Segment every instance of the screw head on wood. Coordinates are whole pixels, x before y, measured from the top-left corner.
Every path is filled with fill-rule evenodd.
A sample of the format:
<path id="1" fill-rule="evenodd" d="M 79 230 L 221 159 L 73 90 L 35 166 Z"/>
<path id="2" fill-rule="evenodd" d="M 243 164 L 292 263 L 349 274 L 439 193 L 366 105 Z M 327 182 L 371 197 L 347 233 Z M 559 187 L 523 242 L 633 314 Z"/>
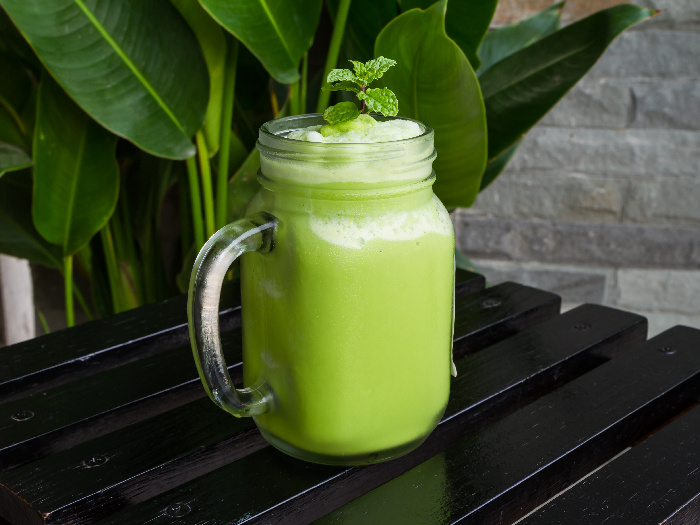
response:
<path id="1" fill-rule="evenodd" d="M 662 346 L 658 348 L 658 351 L 662 353 L 667 355 L 671 355 L 676 353 L 676 349 L 672 347 L 668 346 Z"/>
<path id="2" fill-rule="evenodd" d="M 165 510 L 165 514 L 171 517 L 181 517 L 186 515 L 191 512 L 191 507 L 186 503 L 176 503 L 171 505 Z"/>
<path id="3" fill-rule="evenodd" d="M 500 300 L 496 298 L 486 298 L 481 302 L 481 306 L 484 308 L 493 308 L 498 306 L 501 305 L 501 300 Z"/>
<path id="4" fill-rule="evenodd" d="M 25 421 L 31 419 L 35 415 L 32 411 L 28 410 L 24 410 L 19 412 L 18 412 L 11 415 L 11 419 L 12 419 L 19 422 Z"/>
<path id="5" fill-rule="evenodd" d="M 83 461 L 83 466 L 87 468 L 91 468 L 98 467 L 104 464 L 108 461 L 108 458 L 102 455 L 95 455 Z"/>

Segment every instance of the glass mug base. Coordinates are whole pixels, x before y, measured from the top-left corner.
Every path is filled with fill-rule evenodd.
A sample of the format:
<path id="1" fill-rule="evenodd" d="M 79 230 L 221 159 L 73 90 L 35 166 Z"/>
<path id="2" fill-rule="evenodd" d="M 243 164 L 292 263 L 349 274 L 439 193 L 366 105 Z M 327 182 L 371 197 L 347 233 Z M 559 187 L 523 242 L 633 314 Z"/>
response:
<path id="1" fill-rule="evenodd" d="M 398 458 L 411 452 L 417 448 L 427 439 L 427 435 L 420 438 L 389 449 L 353 455 L 347 455 L 339 456 L 322 454 L 298 448 L 270 434 L 264 430 L 260 429 L 261 434 L 268 443 L 278 450 L 296 459 L 323 465 L 336 466 L 359 466 L 379 463 Z"/>

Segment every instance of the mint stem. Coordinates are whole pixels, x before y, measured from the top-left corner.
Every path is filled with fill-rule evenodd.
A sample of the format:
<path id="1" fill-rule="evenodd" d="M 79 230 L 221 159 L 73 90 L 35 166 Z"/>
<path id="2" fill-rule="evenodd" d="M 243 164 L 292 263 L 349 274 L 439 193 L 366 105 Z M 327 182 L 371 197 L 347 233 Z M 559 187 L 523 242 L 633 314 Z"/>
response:
<path id="1" fill-rule="evenodd" d="M 365 112 L 365 100 L 362 100 L 361 103 L 361 114 L 364 114 Z M 364 94 L 365 93 L 367 85 L 362 85 L 361 90 Z"/>

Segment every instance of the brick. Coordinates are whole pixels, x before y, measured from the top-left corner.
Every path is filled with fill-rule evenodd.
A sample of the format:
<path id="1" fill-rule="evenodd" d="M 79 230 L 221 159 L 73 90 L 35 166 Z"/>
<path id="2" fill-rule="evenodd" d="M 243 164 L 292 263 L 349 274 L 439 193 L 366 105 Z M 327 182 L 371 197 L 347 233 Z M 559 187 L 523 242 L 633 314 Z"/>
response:
<path id="1" fill-rule="evenodd" d="M 700 146 L 700 132 L 677 130 L 637 129 L 615 130 L 580 128 L 563 128 L 548 126 L 538 126 L 529 132 L 508 169 L 515 171 L 540 171 L 553 170 L 559 172 L 566 171 L 605 176 L 616 175 L 636 177 L 647 175 L 654 177 L 667 175 L 693 177 L 697 175 Z"/>
<path id="2" fill-rule="evenodd" d="M 661 30 L 646 30 L 626 31 L 616 38 L 597 63 L 588 74 L 593 78 L 656 78 L 695 79 L 700 78 L 700 62 L 697 58 L 700 54 L 700 32 L 691 31 Z"/>
<path id="3" fill-rule="evenodd" d="M 653 180 L 640 181 L 630 185 L 630 191 L 624 207 L 622 219 L 626 222 L 664 224 L 673 224 L 700 227 L 700 181 L 696 178 L 688 179 L 658 178 Z"/>
<path id="4" fill-rule="evenodd" d="M 548 220 L 552 219 L 576 222 L 619 222 L 627 192 L 628 183 L 625 179 L 617 178 L 593 177 L 575 173 L 532 172 L 522 172 L 506 171 L 482 193 L 478 197 L 475 205 L 463 213 L 473 216 L 483 216 Z"/>
<path id="5" fill-rule="evenodd" d="M 700 83 L 696 80 L 655 80 L 651 82 L 639 82 L 630 84 L 633 103 L 633 110 L 628 127 L 639 128 L 658 128 L 700 130 Z"/>
<path id="6" fill-rule="evenodd" d="M 600 303 L 604 301 L 607 280 L 612 271 L 603 269 L 597 270 L 582 268 L 551 266 L 523 263 L 516 263 L 476 259 L 472 261 L 478 269 L 486 278 L 488 283 L 492 285 L 507 281 L 511 281 L 546 290 L 560 295 L 563 302 L 572 304 L 591 303 Z"/>
<path id="7" fill-rule="evenodd" d="M 471 258 L 611 267 L 642 268 L 692 269 L 700 268 L 700 229 L 688 227 L 618 224 L 594 224 L 513 219 L 472 218 L 458 210 L 455 216 L 456 230 L 458 247 Z"/>
<path id="8" fill-rule="evenodd" d="M 541 121 L 542 125 L 550 126 L 620 128 L 627 127 L 633 116 L 634 107 L 632 91 L 626 83 L 608 81 L 604 79 L 597 79 L 589 80 L 584 78 L 575 86 L 557 104 Z"/>
<path id="9" fill-rule="evenodd" d="M 636 309 L 652 312 L 676 313 L 690 315 L 700 315 L 700 270 L 677 271 L 658 270 L 618 269 L 616 283 L 617 295 L 616 304 L 623 308 Z"/>
<path id="10" fill-rule="evenodd" d="M 539 123 L 546 126 L 614 128 L 652 128 L 690 130 L 700 130 L 700 83 L 696 80 L 670 80 L 656 79 L 636 80 L 584 77 Z"/>

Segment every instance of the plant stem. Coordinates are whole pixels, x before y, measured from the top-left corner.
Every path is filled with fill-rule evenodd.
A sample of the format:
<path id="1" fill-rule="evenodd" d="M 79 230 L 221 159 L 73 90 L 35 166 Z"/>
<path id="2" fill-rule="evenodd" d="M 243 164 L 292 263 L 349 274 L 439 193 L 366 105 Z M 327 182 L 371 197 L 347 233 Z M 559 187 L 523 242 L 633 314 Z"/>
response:
<path id="1" fill-rule="evenodd" d="M 228 177 L 230 153 L 230 142 L 233 113 L 238 53 L 238 40 L 229 35 L 227 39 L 228 45 L 225 69 L 224 88 L 220 137 L 220 146 L 218 172 L 216 187 L 216 230 L 222 228 L 226 223 L 227 213 Z"/>
<path id="2" fill-rule="evenodd" d="M 180 170 L 178 170 L 178 189 L 179 213 L 181 237 L 181 257 L 184 261 L 191 246 L 193 241 L 192 236 L 193 231 L 190 227 L 190 203 L 189 194 L 187 190 L 188 187 L 186 175 Z"/>
<path id="3" fill-rule="evenodd" d="M 325 80 L 332 69 L 336 67 L 345 27 L 350 6 L 352 0 L 340 0 L 337 13 L 334 27 L 330 43 L 322 80 L 322 87 L 326 84 Z M 330 92 L 322 89 L 319 94 L 316 112 L 321 113 L 327 108 L 330 98 Z"/>
<path id="4" fill-rule="evenodd" d="M 45 317 L 42 312 L 39 308 L 35 306 L 35 309 L 40 322 L 44 331 L 44 334 L 48 334 L 50 333 L 50 329 Z"/>
<path id="5" fill-rule="evenodd" d="M 121 187 L 119 203 L 121 208 L 121 227 L 123 235 L 123 239 L 122 243 L 125 248 L 125 253 L 121 254 L 127 258 L 129 266 L 129 273 L 132 280 L 135 294 L 140 305 L 145 303 L 145 297 L 143 287 L 143 278 L 142 265 L 140 265 L 136 254 L 136 245 L 134 237 L 131 218 L 132 218 L 124 177 L 121 177 Z"/>
<path id="6" fill-rule="evenodd" d="M 299 95 L 299 106 L 300 114 L 305 114 L 306 112 L 307 87 L 308 81 L 308 52 L 304 54 L 302 62 L 301 83 L 301 87 Z"/>
<path id="7" fill-rule="evenodd" d="M 122 311 L 120 283 L 121 282 L 118 265 L 115 254 L 114 245 L 109 222 L 100 231 L 107 270 L 108 278 L 112 299 L 113 312 L 118 313 Z"/>
<path id="8" fill-rule="evenodd" d="M 209 157 L 204 135 L 202 131 L 196 132 L 196 141 L 198 152 L 201 179 L 202 183 L 202 190 L 204 206 L 205 228 L 206 239 L 212 236 L 215 231 L 215 219 L 214 202 L 211 171 Z"/>
<path id="9" fill-rule="evenodd" d="M 94 278 L 89 269 L 90 263 L 86 262 L 86 250 L 89 251 L 90 247 L 86 247 L 86 249 L 78 251 L 74 254 L 73 263 L 74 272 L 83 273 L 83 275 L 89 275 L 89 280 Z M 89 307 L 76 283 L 75 277 L 73 280 L 73 292 L 74 296 L 84 313 L 88 321 L 95 319 Z M 63 271 L 61 267 L 60 271 Z"/>
<path id="10" fill-rule="evenodd" d="M 204 228 L 202 218 L 201 197 L 196 163 L 195 159 L 192 157 L 186 160 L 186 164 L 190 189 L 190 200 L 192 207 L 193 228 L 196 250 L 197 252 L 204 244 Z"/>
<path id="11" fill-rule="evenodd" d="M 73 268 L 72 270 L 73 255 L 63 256 L 64 284 L 64 292 L 66 316 L 66 327 L 71 327 L 75 325 L 74 313 L 73 290 Z"/>
<path id="12" fill-rule="evenodd" d="M 73 292 L 74 296 L 78 302 L 82 309 L 88 321 L 94 320 L 94 318 L 82 294 L 74 281 L 73 282 Z"/>
<path id="13" fill-rule="evenodd" d="M 299 115 L 299 82 L 297 82 L 290 84 L 289 91 L 289 107 L 291 115 Z"/>

